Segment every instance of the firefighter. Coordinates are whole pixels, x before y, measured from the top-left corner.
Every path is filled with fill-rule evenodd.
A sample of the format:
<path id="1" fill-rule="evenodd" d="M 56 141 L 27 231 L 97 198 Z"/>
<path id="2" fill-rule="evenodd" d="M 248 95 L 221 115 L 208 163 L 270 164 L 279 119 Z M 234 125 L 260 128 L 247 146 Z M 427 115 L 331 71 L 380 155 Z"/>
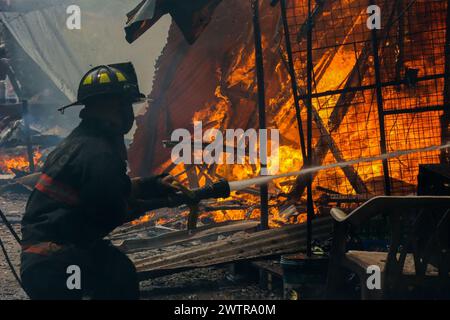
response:
<path id="1" fill-rule="evenodd" d="M 180 205 L 171 200 L 171 195 L 178 190 L 173 186 L 174 178 L 166 175 L 131 180 L 127 175 L 127 155 L 123 136 L 131 130 L 134 119 L 132 105 L 144 97 L 139 91 L 136 75 L 131 63 L 112 66 L 100 66 L 91 70 L 82 78 L 79 88 L 77 102 L 61 109 L 80 104 L 86 106 L 80 113 L 81 123 L 48 157 L 43 167 L 42 173 L 28 201 L 22 224 L 21 276 L 24 288 L 31 299 L 139 299 L 139 286 L 135 267 L 129 259 L 104 239 L 112 230 L 126 222 L 133 220 L 149 210 Z"/>

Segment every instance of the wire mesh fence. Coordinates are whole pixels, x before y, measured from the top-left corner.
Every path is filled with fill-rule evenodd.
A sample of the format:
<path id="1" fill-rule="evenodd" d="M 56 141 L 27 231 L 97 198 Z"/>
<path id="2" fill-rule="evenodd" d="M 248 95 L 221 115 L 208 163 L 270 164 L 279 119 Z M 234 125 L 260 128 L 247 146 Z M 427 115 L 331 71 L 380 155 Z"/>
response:
<path id="1" fill-rule="evenodd" d="M 366 0 L 313 0 L 311 14 L 312 28 L 313 96 L 312 105 L 314 117 L 313 132 L 313 157 L 315 165 L 379 156 L 384 148 L 389 152 L 429 147 L 441 144 L 443 131 L 441 120 L 444 108 L 444 85 L 447 1 L 405 0 L 370 1 Z M 374 195 L 388 193 L 382 161 L 363 162 L 350 168 L 325 170 L 318 173 L 314 180 L 314 188 L 321 187 L 343 194 L 359 194 Z M 308 0 L 288 0 L 286 10 L 295 68 L 301 98 L 306 99 L 308 7 Z M 439 162 L 439 151 L 418 153 L 391 159 L 386 162 L 392 194 L 404 194 L 416 191 L 419 164 Z M 368 7 L 374 4 L 381 10 L 381 28 L 375 32 L 368 28 Z M 302 99 L 302 114 L 306 120 L 306 105 Z M 374 62 L 377 54 L 379 59 L 379 66 Z M 363 186 L 357 184 L 362 180 Z"/>

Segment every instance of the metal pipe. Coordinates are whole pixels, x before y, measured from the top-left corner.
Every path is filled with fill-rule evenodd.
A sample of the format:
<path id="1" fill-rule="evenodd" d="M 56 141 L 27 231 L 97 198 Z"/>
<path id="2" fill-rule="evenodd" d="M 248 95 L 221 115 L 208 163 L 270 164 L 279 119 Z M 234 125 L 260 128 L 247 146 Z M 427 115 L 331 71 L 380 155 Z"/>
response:
<path id="1" fill-rule="evenodd" d="M 381 154 L 387 153 L 387 147 L 385 131 L 384 113 L 383 102 L 382 86 L 380 70 L 380 63 L 378 49 L 379 45 L 378 42 L 377 31 L 374 27 L 372 30 L 372 41 L 373 51 L 374 65 L 374 69 L 376 84 L 376 95 L 378 115 L 379 119 L 380 141 L 380 146 Z M 391 186 L 389 172 L 388 160 L 384 159 L 382 162 L 383 168 L 384 182 L 385 192 L 386 196 L 391 194 Z M 370 4 L 374 4 L 374 0 L 370 0 Z"/>
<path id="2" fill-rule="evenodd" d="M 308 0 L 308 4 L 307 45 L 307 117 L 307 167 L 313 167 L 312 137 L 313 111 L 312 99 L 313 87 L 312 83 L 313 79 L 313 73 L 312 34 L 312 7 L 311 0 Z M 314 207 L 312 195 L 312 183 L 313 177 L 311 172 L 307 177 L 307 256 L 312 257 L 312 220 L 314 217 Z"/>
<path id="3" fill-rule="evenodd" d="M 294 100 L 294 105 L 295 107 L 297 124 L 299 133 L 300 145 L 303 159 L 307 158 L 304 133 L 302 123 L 300 105 L 300 101 L 298 91 L 297 81 L 295 71 L 290 38 L 290 34 L 286 11 L 286 0 L 280 0 L 281 15 L 284 29 L 285 41 L 286 49 L 288 60 L 288 70 L 290 74 L 292 91 Z"/>
<path id="4" fill-rule="evenodd" d="M 251 5 L 252 5 L 254 33 L 255 47 L 255 55 L 257 78 L 258 100 L 259 122 L 259 129 L 266 129 L 266 117 L 265 94 L 264 69 L 262 44 L 261 31 L 259 17 L 259 4 L 258 0 L 252 0 Z M 260 186 L 260 199 L 261 205 L 260 204 L 261 215 L 261 229 L 268 229 L 268 222 L 269 218 L 268 209 L 268 186 L 266 184 Z M 267 160 L 267 155 L 260 153 L 260 161 L 261 171 L 266 170 Z"/>
<path id="5" fill-rule="evenodd" d="M 450 0 L 447 3 L 446 31 L 445 52 L 445 71 L 444 94 L 444 112 L 441 118 L 441 126 L 442 130 L 441 137 L 442 144 L 448 143 L 450 139 L 450 133 L 449 129 L 450 123 Z M 450 149 L 444 149 L 441 153 L 441 162 L 448 164 L 450 163 Z"/>
<path id="6" fill-rule="evenodd" d="M 404 15 L 402 14 L 403 10 L 403 0 L 397 0 L 397 7 L 396 9 L 399 15 L 397 35 L 398 43 L 397 48 L 398 46 L 398 52 L 396 64 L 396 81 L 401 81 L 402 71 L 404 67 L 404 35 L 405 31 L 404 20 Z"/>

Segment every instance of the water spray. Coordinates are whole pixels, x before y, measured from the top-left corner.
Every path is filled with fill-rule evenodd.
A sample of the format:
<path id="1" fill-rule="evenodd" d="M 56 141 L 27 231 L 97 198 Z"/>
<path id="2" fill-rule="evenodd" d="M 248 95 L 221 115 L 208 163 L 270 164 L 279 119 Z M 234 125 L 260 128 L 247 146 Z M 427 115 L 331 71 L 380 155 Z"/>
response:
<path id="1" fill-rule="evenodd" d="M 287 177 L 304 175 L 324 170 L 340 167 L 344 167 L 366 162 L 379 161 L 416 153 L 436 151 L 444 149 L 450 148 L 450 143 L 440 146 L 433 146 L 425 148 L 403 151 L 399 151 L 388 153 L 373 157 L 363 158 L 337 163 L 312 167 L 296 171 L 267 176 L 261 176 L 249 179 L 237 181 L 231 181 L 221 180 L 213 184 L 198 189 L 190 190 L 177 183 L 181 191 L 171 197 L 174 205 L 179 205 L 186 204 L 192 208 L 189 217 L 188 229 L 194 229 L 196 225 L 198 216 L 198 204 L 201 200 L 214 198 L 216 199 L 229 197 L 231 191 L 238 191 L 254 185 L 256 186 L 266 184 L 275 179 L 283 178 Z"/>
<path id="2" fill-rule="evenodd" d="M 433 146 L 425 148 L 414 149 L 405 151 L 399 151 L 388 153 L 373 157 L 361 158 L 333 164 L 318 166 L 307 168 L 297 171 L 289 172 L 276 175 L 264 176 L 243 180 L 237 181 L 233 181 L 229 182 L 230 190 L 233 191 L 238 191 L 254 185 L 259 185 L 266 184 L 275 179 L 276 179 L 294 176 L 299 176 L 324 170 L 340 167 L 344 167 L 349 166 L 360 163 L 377 161 L 389 159 L 411 154 L 425 152 L 436 151 L 444 149 L 450 148 L 450 142 L 449 144 L 438 146 Z"/>

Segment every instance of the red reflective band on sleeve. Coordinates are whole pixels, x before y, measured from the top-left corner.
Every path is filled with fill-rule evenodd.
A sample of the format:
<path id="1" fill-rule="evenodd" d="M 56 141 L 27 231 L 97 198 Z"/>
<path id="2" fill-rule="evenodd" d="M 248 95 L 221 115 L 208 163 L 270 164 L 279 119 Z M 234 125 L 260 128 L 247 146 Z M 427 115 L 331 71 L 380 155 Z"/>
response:
<path id="1" fill-rule="evenodd" d="M 46 174 L 41 174 L 40 178 L 35 187 L 39 191 L 58 201 L 71 205 L 76 205 L 79 203 L 79 199 L 77 191 L 70 187 L 62 183 L 57 181 L 51 177 Z"/>
<path id="2" fill-rule="evenodd" d="M 50 242 L 42 242 L 44 243 L 39 243 L 34 245 L 26 246 L 22 246 L 22 249 L 24 253 L 30 253 L 42 255 L 47 256 L 53 253 L 55 253 L 63 249 L 63 246 Z"/>

